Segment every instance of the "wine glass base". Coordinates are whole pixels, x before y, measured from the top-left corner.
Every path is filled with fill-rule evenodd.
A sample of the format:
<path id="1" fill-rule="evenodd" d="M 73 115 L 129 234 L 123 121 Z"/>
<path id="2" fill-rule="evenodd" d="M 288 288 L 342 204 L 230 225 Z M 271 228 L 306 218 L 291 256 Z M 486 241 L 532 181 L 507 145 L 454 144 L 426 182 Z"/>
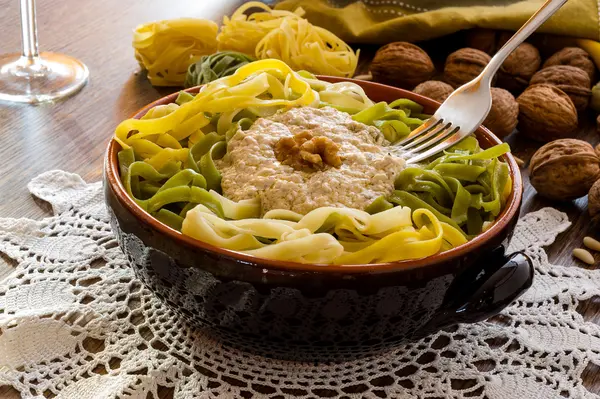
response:
<path id="1" fill-rule="evenodd" d="M 42 52 L 38 57 L 30 58 L 24 57 L 19 54 L 6 54 L 0 55 L 0 101 L 28 103 L 37 103 L 57 100 L 75 94 L 86 84 L 89 74 L 88 68 L 78 60 L 65 55 L 47 52 Z"/>

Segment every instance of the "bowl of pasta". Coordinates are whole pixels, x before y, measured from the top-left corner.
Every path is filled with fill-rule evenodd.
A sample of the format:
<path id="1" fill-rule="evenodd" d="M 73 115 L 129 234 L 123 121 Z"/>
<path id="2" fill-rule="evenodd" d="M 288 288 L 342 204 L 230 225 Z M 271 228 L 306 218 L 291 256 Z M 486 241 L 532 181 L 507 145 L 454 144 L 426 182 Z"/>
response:
<path id="1" fill-rule="evenodd" d="M 261 60 L 242 66 L 233 75 L 157 100 L 118 126 L 105 158 L 104 186 L 111 222 L 120 246 L 142 282 L 193 326 L 213 332 L 228 343 L 278 357 L 329 357 L 364 354 L 423 336 L 454 324 L 476 322 L 496 314 L 530 287 L 534 273 L 531 261 L 522 253 L 507 254 L 503 244 L 510 236 L 518 218 L 523 186 L 519 169 L 507 146 L 483 127 L 447 151 L 419 165 L 407 165 L 399 142 L 440 106 L 435 101 L 404 90 L 370 82 L 313 75 L 292 70 L 280 60 Z"/>

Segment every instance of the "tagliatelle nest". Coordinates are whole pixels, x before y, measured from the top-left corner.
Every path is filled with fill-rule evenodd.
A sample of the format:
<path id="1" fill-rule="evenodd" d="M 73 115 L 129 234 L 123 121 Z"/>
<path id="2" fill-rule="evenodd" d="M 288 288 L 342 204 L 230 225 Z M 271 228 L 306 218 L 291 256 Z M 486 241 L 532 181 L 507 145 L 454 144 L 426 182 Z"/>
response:
<path id="1" fill-rule="evenodd" d="M 147 70 L 147 75 L 152 85 L 159 86 L 182 86 L 185 80 L 187 70 L 189 66 L 199 60 L 203 55 L 212 54 L 217 50 L 217 42 L 216 38 L 218 27 L 216 23 L 206 20 L 187 18 L 161 21 L 140 25 L 135 29 L 133 43 L 136 58 L 142 67 Z"/>
<path id="2" fill-rule="evenodd" d="M 224 16 L 221 30 L 217 38 L 219 50 L 229 50 L 241 52 L 247 54 L 254 54 L 258 43 L 270 32 L 275 29 L 280 27 L 283 19 L 302 19 L 304 12 L 302 8 L 298 8 L 293 12 L 277 10 L 273 10 L 264 3 L 254 1 L 246 3 L 240 7 L 233 13 L 231 17 Z M 260 9 L 261 11 L 252 13 L 248 15 L 245 13 L 250 9 Z"/>
<path id="3" fill-rule="evenodd" d="M 351 77 L 356 70 L 358 59 L 358 52 L 354 52 L 351 47 L 335 35 L 327 30 L 313 25 L 303 18 L 304 11 L 300 8 L 293 13 L 284 11 L 272 10 L 263 3 L 251 2 L 242 6 L 229 18 L 225 17 L 221 31 L 217 38 L 220 50 L 233 50 L 253 55 L 260 59 L 274 58 L 284 61 L 295 70 L 307 70 L 315 74 L 321 74 L 345 77 Z M 243 13 L 252 8 L 260 8 L 260 11 L 247 16 Z"/>
<path id="4" fill-rule="evenodd" d="M 352 77 L 356 69 L 359 54 L 339 38 L 327 30 L 313 25 L 303 18 L 304 11 L 300 7 L 294 12 L 275 10 L 260 2 L 249 2 L 237 9 L 230 18 L 224 17 L 220 33 L 217 24 L 208 20 L 188 18 L 161 21 L 144 24 L 137 27 L 134 33 L 133 45 L 136 59 L 147 72 L 148 79 L 154 86 L 183 86 L 188 68 L 202 57 L 213 54 L 218 50 L 234 51 L 261 59 L 272 58 L 282 60 L 295 70 L 306 70 L 312 73 L 346 77 Z M 259 8 L 259 11 L 246 15 L 247 10 Z"/>

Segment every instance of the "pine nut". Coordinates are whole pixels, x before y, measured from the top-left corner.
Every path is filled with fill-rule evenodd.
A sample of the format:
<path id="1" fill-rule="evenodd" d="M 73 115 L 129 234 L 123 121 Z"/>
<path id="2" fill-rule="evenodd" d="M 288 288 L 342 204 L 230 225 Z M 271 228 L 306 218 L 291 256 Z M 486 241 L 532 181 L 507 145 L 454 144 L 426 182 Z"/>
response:
<path id="1" fill-rule="evenodd" d="M 591 265 L 595 263 L 594 257 L 593 256 L 590 252 L 586 250 L 581 248 L 578 248 L 573 250 L 573 256 L 585 263 L 589 264 Z"/>
<path id="2" fill-rule="evenodd" d="M 369 72 L 368 74 L 365 74 L 354 76 L 354 80 L 355 79 L 359 80 L 372 81 L 372 76 Z"/>
<path id="3" fill-rule="evenodd" d="M 525 163 L 525 161 L 524 161 L 518 157 L 514 155 L 513 156 L 516 162 L 519 167 L 523 167 Z"/>
<path id="4" fill-rule="evenodd" d="M 583 240 L 584 245 L 588 248 L 595 251 L 600 251 L 600 242 L 593 238 L 588 236 L 585 236 Z"/>

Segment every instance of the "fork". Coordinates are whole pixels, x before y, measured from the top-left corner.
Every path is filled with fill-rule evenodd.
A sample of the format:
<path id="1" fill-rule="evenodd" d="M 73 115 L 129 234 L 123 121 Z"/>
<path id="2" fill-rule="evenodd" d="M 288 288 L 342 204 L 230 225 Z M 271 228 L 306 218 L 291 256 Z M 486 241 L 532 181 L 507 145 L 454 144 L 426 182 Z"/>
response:
<path id="1" fill-rule="evenodd" d="M 504 61 L 520 44 L 561 7 L 569 0 L 547 0 L 513 36 L 504 45 L 493 57 L 478 77 L 455 90 L 442 104 L 437 110 L 434 115 L 410 133 L 408 137 L 396 144 L 402 147 L 407 164 L 420 162 L 452 146 L 471 134 L 478 128 L 487 116 L 491 107 L 491 80 Z"/>

